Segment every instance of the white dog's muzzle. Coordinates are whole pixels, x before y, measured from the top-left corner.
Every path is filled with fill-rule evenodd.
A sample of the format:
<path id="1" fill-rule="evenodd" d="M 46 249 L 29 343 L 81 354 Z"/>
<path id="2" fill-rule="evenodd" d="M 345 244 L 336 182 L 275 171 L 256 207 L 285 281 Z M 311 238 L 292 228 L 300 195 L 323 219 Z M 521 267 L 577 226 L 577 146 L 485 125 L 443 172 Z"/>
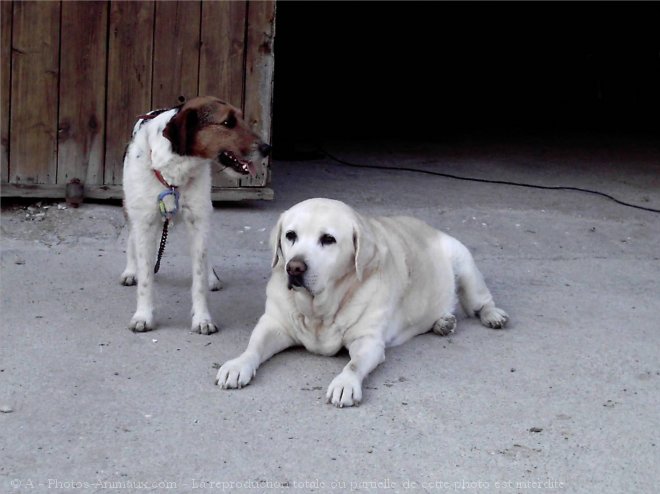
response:
<path id="1" fill-rule="evenodd" d="M 288 274 L 288 289 L 299 288 L 306 288 L 304 280 L 304 276 L 307 270 L 307 265 L 303 259 L 303 258 L 296 256 L 289 261 L 286 266 L 287 276 Z"/>

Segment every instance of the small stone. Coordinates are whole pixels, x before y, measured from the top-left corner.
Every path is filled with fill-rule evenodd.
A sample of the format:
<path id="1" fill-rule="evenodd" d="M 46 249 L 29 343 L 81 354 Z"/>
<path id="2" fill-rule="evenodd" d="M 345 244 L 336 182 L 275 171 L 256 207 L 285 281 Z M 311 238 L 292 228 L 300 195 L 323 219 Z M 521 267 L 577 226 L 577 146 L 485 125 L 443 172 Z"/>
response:
<path id="1" fill-rule="evenodd" d="M 539 433 L 543 431 L 543 429 L 538 427 L 533 427 L 529 429 L 529 432 L 535 433 Z"/>
<path id="2" fill-rule="evenodd" d="M 15 410 L 9 406 L 7 405 L 4 405 L 0 406 L 0 412 L 3 413 L 11 413 Z"/>

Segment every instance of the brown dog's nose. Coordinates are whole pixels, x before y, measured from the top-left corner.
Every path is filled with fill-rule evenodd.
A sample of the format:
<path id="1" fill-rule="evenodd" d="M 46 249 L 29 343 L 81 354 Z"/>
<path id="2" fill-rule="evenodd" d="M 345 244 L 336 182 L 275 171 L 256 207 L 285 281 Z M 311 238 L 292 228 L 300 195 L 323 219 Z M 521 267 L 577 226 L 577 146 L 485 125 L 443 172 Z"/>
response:
<path id="1" fill-rule="evenodd" d="M 265 157 L 269 155 L 271 151 L 272 147 L 271 145 L 265 143 L 261 143 L 258 148 L 259 151 L 263 157 Z"/>
<path id="2" fill-rule="evenodd" d="M 286 269 L 287 273 L 291 276 L 297 277 L 301 276 L 305 273 L 307 269 L 307 265 L 302 259 L 298 258 L 292 258 L 287 264 Z"/>

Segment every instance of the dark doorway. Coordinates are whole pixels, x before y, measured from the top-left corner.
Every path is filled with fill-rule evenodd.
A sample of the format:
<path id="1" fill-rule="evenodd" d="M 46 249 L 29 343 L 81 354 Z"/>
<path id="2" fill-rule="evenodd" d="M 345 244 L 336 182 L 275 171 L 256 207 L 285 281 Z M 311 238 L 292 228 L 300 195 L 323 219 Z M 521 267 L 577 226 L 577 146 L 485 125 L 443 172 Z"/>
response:
<path id="1" fill-rule="evenodd" d="M 277 11 L 274 116 L 274 143 L 282 151 L 290 148 L 291 143 L 332 139 L 381 138 L 439 139 L 457 132 L 506 130 L 647 132 L 660 129 L 660 35 L 654 3 L 569 2 L 455 3 L 435 2 L 279 2 Z"/>

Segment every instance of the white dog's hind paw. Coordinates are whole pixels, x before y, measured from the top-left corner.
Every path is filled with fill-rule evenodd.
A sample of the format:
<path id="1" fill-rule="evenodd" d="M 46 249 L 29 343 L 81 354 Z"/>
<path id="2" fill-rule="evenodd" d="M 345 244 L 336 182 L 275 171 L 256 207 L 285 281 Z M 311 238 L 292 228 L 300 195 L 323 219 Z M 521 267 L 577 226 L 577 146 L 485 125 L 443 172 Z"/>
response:
<path id="1" fill-rule="evenodd" d="M 358 406 L 362 398 L 362 394 L 361 383 L 356 375 L 345 372 L 343 372 L 335 377 L 329 386 L 326 395 L 327 402 L 341 408 L 345 407 Z"/>
<path id="2" fill-rule="evenodd" d="M 134 332 L 145 332 L 150 331 L 154 329 L 153 316 L 151 315 L 136 313 L 131 320 L 129 324 L 129 329 Z"/>
<path id="3" fill-rule="evenodd" d="M 441 336 L 446 336 L 450 334 L 454 333 L 456 326 L 457 321 L 456 317 L 452 314 L 446 314 L 434 323 L 432 330 L 435 333 Z"/>
<path id="4" fill-rule="evenodd" d="M 229 361 L 221 366 L 217 374 L 215 384 L 222 387 L 224 389 L 239 389 L 249 384 L 252 379 L 256 374 L 256 369 L 253 364 L 245 359 L 239 357 Z"/>
<path id="5" fill-rule="evenodd" d="M 484 309 L 478 314 L 482 323 L 482 324 L 493 329 L 502 329 L 506 324 L 509 318 L 509 317 L 505 311 L 496 307 Z"/>
<path id="6" fill-rule="evenodd" d="M 126 286 L 133 286 L 137 284 L 137 277 L 135 273 L 126 271 L 121 275 L 120 280 L 121 285 Z"/>
<path id="7" fill-rule="evenodd" d="M 211 318 L 207 318 L 197 321 L 193 320 L 192 327 L 192 331 L 204 335 L 209 335 L 214 333 L 218 331 L 218 327 L 209 319 Z"/>

